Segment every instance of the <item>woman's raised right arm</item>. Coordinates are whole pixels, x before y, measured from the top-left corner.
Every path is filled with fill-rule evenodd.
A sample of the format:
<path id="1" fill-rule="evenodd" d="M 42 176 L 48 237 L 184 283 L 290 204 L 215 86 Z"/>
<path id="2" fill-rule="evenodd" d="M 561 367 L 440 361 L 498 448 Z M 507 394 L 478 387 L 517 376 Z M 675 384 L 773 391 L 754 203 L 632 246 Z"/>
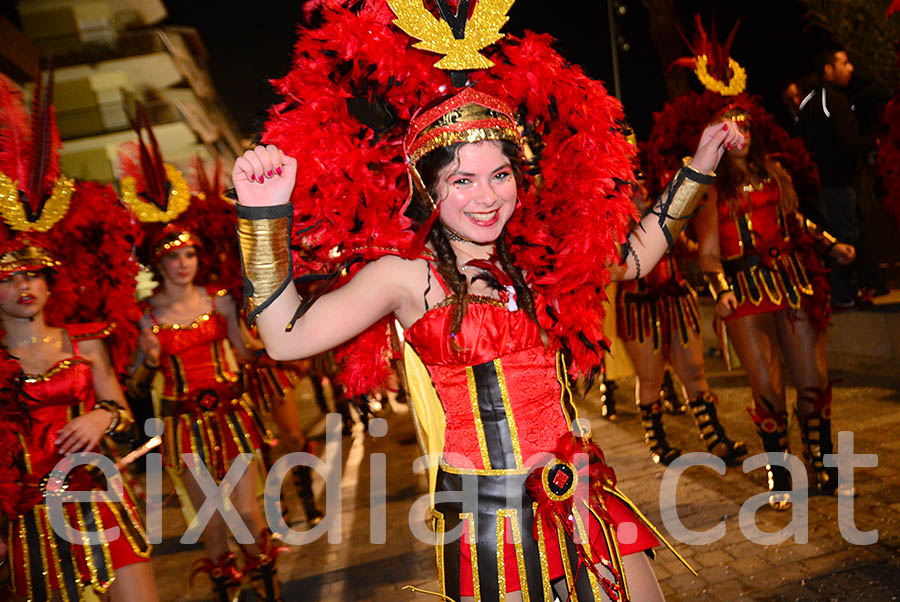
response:
<path id="1" fill-rule="evenodd" d="M 270 357 L 278 361 L 298 359 L 311 356 L 334 347 L 358 334 L 384 316 L 397 310 L 405 298 L 399 258 L 385 257 L 366 266 L 344 286 L 319 298 L 290 330 L 285 330 L 300 306 L 300 297 L 293 282 L 288 240 L 292 210 L 290 199 L 296 176 L 297 162 L 272 145 L 245 152 L 236 162 L 232 174 L 234 185 L 238 195 L 238 226 L 248 319 L 257 323 L 262 340 Z"/>

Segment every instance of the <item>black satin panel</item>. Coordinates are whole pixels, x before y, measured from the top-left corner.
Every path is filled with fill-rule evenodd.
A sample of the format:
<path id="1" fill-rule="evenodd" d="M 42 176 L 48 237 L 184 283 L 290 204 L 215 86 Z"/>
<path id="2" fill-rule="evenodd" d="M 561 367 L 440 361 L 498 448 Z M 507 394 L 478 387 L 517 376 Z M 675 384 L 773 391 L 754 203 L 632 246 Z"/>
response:
<path id="1" fill-rule="evenodd" d="M 493 362 L 487 362 L 472 367 L 475 383 L 480 415 L 482 420 L 488 453 L 492 469 L 501 469 L 516 468 L 516 458 L 510 430 L 496 368 Z"/>
<path id="2" fill-rule="evenodd" d="M 22 517 L 25 521 L 26 538 L 28 546 L 30 576 L 33 596 L 35 600 L 43 600 L 48 599 L 49 593 L 47 590 L 45 577 L 43 573 L 43 563 L 41 554 L 41 550 L 44 543 L 38 536 L 38 532 L 37 523 L 34 512 L 29 512 Z"/>
<path id="3" fill-rule="evenodd" d="M 102 544 L 97 544 L 89 547 L 97 573 L 97 577 L 100 583 L 105 583 L 109 582 L 110 577 L 108 572 Z M 84 518 L 84 524 L 82 528 L 85 532 L 92 533 L 97 533 L 98 529 L 93 512 L 93 506 L 92 502 L 79 502 Z"/>
<path id="4" fill-rule="evenodd" d="M 461 475 L 448 473 L 440 470 L 437 477 L 436 492 L 462 492 L 464 485 L 468 489 L 477 488 L 477 508 L 464 507 L 461 495 L 457 501 L 437 503 L 435 509 L 443 514 L 447 533 L 460 523 L 459 515 L 464 512 L 472 512 L 475 517 L 475 523 L 478 571 L 481 600 L 485 602 L 499 600 L 499 581 L 497 557 L 497 539 L 498 511 L 504 509 L 517 510 L 529 597 L 532 602 L 545 602 L 543 580 L 538 544 L 533 535 L 533 516 L 532 500 L 525 490 L 524 483 L 526 475 Z M 460 584 L 459 564 L 461 537 L 452 542 L 444 540 L 445 585 L 447 596 L 459 601 Z M 588 586 L 588 597 L 579 598 L 585 602 L 593 600 Z M 554 541 L 546 545 L 555 545 Z"/>
<path id="5" fill-rule="evenodd" d="M 52 536 L 55 537 L 63 579 L 62 579 L 70 600 L 79 600 L 78 578 L 76 576 L 76 570 L 71 552 L 71 547 L 69 542 L 54 533 Z"/>

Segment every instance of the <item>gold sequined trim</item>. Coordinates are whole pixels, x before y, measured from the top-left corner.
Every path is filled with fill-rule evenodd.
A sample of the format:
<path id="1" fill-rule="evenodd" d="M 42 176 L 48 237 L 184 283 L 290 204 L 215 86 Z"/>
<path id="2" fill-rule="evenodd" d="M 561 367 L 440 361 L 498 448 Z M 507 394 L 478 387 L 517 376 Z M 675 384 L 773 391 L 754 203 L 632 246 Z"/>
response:
<path id="1" fill-rule="evenodd" d="M 522 540 L 522 533 L 517 510 L 513 509 L 502 509 L 497 512 L 499 517 L 498 524 L 505 524 L 505 519 L 509 517 L 511 525 L 513 540 L 516 556 L 522 598 L 522 602 L 529 602 L 530 600 L 524 556 Z M 498 540 L 498 544 L 504 543 Z"/>
<path id="2" fill-rule="evenodd" d="M 533 514 L 537 522 L 538 542 L 538 547 L 544 594 L 544 600 L 547 601 L 553 600 L 552 588 L 550 582 L 549 565 L 548 561 L 543 521 L 537 510 L 538 506 L 536 502 L 532 502 L 532 508 Z"/>
<path id="3" fill-rule="evenodd" d="M 442 461 L 440 465 L 442 470 L 450 473 L 464 475 L 489 476 L 496 476 L 519 475 L 526 474 L 531 471 L 528 467 L 509 469 L 482 469 L 462 468 L 449 465 Z"/>
<path id="4" fill-rule="evenodd" d="M 467 527 L 467 531 L 469 544 L 473 583 L 474 600 L 481 600 L 480 585 L 480 579 L 478 570 L 477 549 L 477 538 L 474 515 L 473 513 L 460 513 L 459 517 Z"/>
<path id="5" fill-rule="evenodd" d="M 26 375 L 25 382 L 30 383 L 43 382 L 51 380 L 55 375 L 76 365 L 81 364 L 86 364 L 91 365 L 90 361 L 81 357 L 74 357 L 60 361 L 47 371 L 43 373 L 30 375 Z"/>
<path id="6" fill-rule="evenodd" d="M 30 554 L 26 528 L 24 519 L 19 519 L 19 540 L 21 543 L 23 556 L 22 560 L 24 567 L 24 572 L 26 584 L 27 599 L 31 600 L 34 596 L 31 567 Z M 15 571 L 11 571 L 11 575 L 15 576 Z M 14 546 L 10 546 L 11 551 Z"/>
<path id="7" fill-rule="evenodd" d="M 459 131 L 444 131 L 432 136 L 422 143 L 411 156 L 410 160 L 414 163 L 429 153 L 437 149 L 449 146 L 456 143 L 473 143 L 489 140 L 508 141 L 521 146 L 522 141 L 518 131 L 511 127 L 489 127 L 485 128 L 472 128 Z"/>
<path id="8" fill-rule="evenodd" d="M 53 562 L 52 571 L 53 569 L 61 582 L 62 580 L 63 572 L 58 550 L 56 538 L 48 524 L 49 520 L 45 513 L 41 512 L 39 516 L 41 520 L 37 521 L 39 534 L 42 540 L 46 540 L 49 544 Z M 68 588 L 62 583 L 59 592 L 63 602 L 79 602 L 77 601 L 71 601 L 68 595 Z"/>
<path id="9" fill-rule="evenodd" d="M 78 341 L 90 339 L 107 338 L 116 328 L 116 323 L 111 323 L 100 331 L 84 333 L 73 335 L 69 334 L 71 341 Z"/>
<path id="10" fill-rule="evenodd" d="M 194 320 L 187 324 L 154 324 L 152 328 L 154 333 L 158 333 L 163 330 L 181 330 L 198 329 L 204 323 L 210 320 L 215 310 L 212 310 L 199 316 Z"/>
<path id="11" fill-rule="evenodd" d="M 567 585 L 571 594 L 569 602 L 578 602 L 578 596 L 574 586 L 574 576 L 568 554 L 566 537 L 562 527 L 557 525 L 557 538 L 560 552 L 561 560 L 564 570 Z"/>
<path id="12" fill-rule="evenodd" d="M 175 219 L 190 206 L 190 191 L 186 178 L 182 172 L 168 163 L 164 163 L 164 168 L 168 181 L 172 185 L 168 197 L 167 209 L 163 210 L 154 203 L 141 198 L 138 193 L 135 179 L 129 175 L 121 179 L 121 194 L 123 203 L 130 209 L 141 222 L 156 222 L 167 223 Z"/>
<path id="13" fill-rule="evenodd" d="M 63 176 L 59 177 L 54 185 L 53 191 L 45 203 L 40 215 L 35 221 L 29 221 L 26 215 L 25 209 L 20 199 L 17 183 L 0 171 L 0 214 L 9 227 L 14 230 L 26 232 L 30 231 L 45 232 L 49 230 L 61 219 L 65 216 L 68 210 L 74 189 L 74 180 Z"/>
<path id="14" fill-rule="evenodd" d="M 442 513 L 432 508 L 431 513 L 433 524 L 433 531 L 435 535 L 435 554 L 438 577 L 442 595 L 446 596 L 445 569 L 444 551 L 445 539 L 445 520 Z"/>
<path id="15" fill-rule="evenodd" d="M 47 510 L 46 505 L 41 505 L 34 508 L 32 514 L 38 534 L 39 541 L 38 543 L 42 565 L 45 591 L 49 594 L 53 591 L 50 580 L 48 570 L 50 566 L 48 562 L 46 547 L 47 535 L 44 525 L 44 521 Z"/>

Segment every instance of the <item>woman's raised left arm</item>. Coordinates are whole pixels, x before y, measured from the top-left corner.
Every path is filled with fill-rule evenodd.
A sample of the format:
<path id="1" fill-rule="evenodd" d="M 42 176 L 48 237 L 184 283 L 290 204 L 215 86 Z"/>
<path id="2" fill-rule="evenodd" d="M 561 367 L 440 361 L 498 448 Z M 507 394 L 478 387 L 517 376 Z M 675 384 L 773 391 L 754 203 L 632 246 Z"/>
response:
<path id="1" fill-rule="evenodd" d="M 657 202 L 638 224 L 623 247 L 622 262 L 610 270 L 613 280 L 636 279 L 650 272 L 664 254 L 669 250 L 688 221 L 694 214 L 708 186 L 714 182 L 714 170 L 727 149 L 745 144 L 738 127 L 731 120 L 709 126 L 704 130 L 698 147 L 690 162 L 678 171 Z"/>

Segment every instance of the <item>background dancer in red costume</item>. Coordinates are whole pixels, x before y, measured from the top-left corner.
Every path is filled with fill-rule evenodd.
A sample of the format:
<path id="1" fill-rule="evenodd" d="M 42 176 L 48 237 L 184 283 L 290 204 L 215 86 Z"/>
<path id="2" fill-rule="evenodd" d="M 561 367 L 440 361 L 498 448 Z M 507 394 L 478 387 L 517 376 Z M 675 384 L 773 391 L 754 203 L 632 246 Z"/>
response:
<path id="1" fill-rule="evenodd" d="M 819 266 L 806 267 L 817 261 L 812 249 L 802 247 L 797 233 L 807 222 L 797 211 L 797 197 L 787 171 L 768 156 L 761 137 L 756 136 L 751 116 L 743 110 L 728 111 L 713 120 L 739 119 L 747 142 L 743 149 L 732 149 L 720 169 L 720 179 L 710 193 L 710 201 L 696 218 L 701 265 L 717 298 L 716 315 L 726 321 L 729 336 L 746 371 L 754 399 L 753 416 L 766 452 L 787 452 L 787 413 L 782 361 L 789 370 L 798 393 L 796 412 L 801 428 L 805 457 L 812 470 L 812 490 L 833 495 L 838 488 L 837 469 L 823 466 L 824 454 L 833 453 L 830 423 L 831 389 L 825 362 L 825 321 L 816 320 L 825 310 L 816 305 L 811 274 L 823 269 Z M 841 264 L 853 262 L 854 247 L 836 242 L 825 233 L 819 233 L 822 250 Z M 787 469 L 771 466 L 769 484 L 770 490 L 782 492 L 792 489 Z M 770 496 L 770 504 L 779 510 L 789 507 L 790 496 L 782 493 Z"/>
<path id="2" fill-rule="evenodd" d="M 728 334 L 746 371 L 753 394 L 751 413 L 766 452 L 787 453 L 787 416 L 782 356 L 798 389 L 797 415 L 801 425 L 806 458 L 812 469 L 812 490 L 833 494 L 838 487 L 836 469 L 823 466 L 823 455 L 832 452 L 830 425 L 831 392 L 824 359 L 824 334 L 829 315 L 827 274 L 815 252 L 816 247 L 842 263 L 854 259 L 854 249 L 838 242 L 797 213 L 798 195 L 814 196 L 818 183 L 815 167 L 799 139 L 792 139 L 756 101 L 743 93 L 747 73 L 728 54 L 734 30 L 724 47 L 707 37 L 698 18 L 694 57 L 678 63 L 693 68 L 708 90 L 701 94 L 690 93 L 671 102 L 658 114 L 648 146 L 649 172 L 660 174 L 678 164 L 691 142 L 708 123 L 738 123 L 748 140 L 744 147 L 731 148 L 719 168 L 719 177 L 707 203 L 694 221 L 700 245 L 700 262 L 717 304 L 717 318 L 726 320 Z M 776 509 L 789 509 L 791 483 L 786 468 L 768 466 L 769 504 Z"/>
<path id="3" fill-rule="evenodd" d="M 136 161 L 125 152 L 120 154 L 123 200 L 145 227 L 141 259 L 154 270 L 159 286 L 145 302 L 137 340 L 139 352 L 129 386 L 139 393 L 147 390 L 158 372 L 162 381 L 157 413 L 163 419 L 163 461 L 179 492 L 186 517 L 190 518 L 206 497 L 186 466 L 183 453 L 202 463 L 216 483 L 224 477 L 239 454 L 256 455 L 271 438 L 255 406 L 242 387 L 238 371 L 229 359 L 232 350 L 242 364 L 250 359 L 241 335 L 235 300 L 215 277 L 229 272 L 219 263 L 228 260 L 229 254 L 214 252 L 207 241 L 232 240 L 222 235 L 233 224 L 230 206 L 219 198 L 192 198 L 183 174 L 172 165 L 164 163 L 142 108 L 138 105 L 135 128 L 139 137 Z M 251 466 L 241 477 L 229 497 L 257 542 L 243 546 L 245 562 L 241 569 L 228 547 L 228 529 L 222 516 L 216 512 L 209 521 L 202 537 L 206 556 L 195 571 L 210 574 L 218 601 L 229 601 L 246 573 L 267 602 L 279 597 L 270 536 L 256 497 L 258 489 L 257 471 Z M 149 144 L 144 144 L 142 129 L 145 125 Z M 205 277 L 209 283 L 201 286 L 194 281 Z"/>
<path id="4" fill-rule="evenodd" d="M 689 401 L 688 405 L 707 450 L 725 460 L 726 464 L 736 465 L 747 451 L 743 442 L 733 442 L 727 436 L 717 414 L 717 398 L 710 388 L 705 375 L 699 308 L 696 294 L 679 270 L 677 258 L 683 254 L 696 253 L 697 245 L 682 232 L 675 245 L 645 277 L 621 282 L 616 291 L 617 334 L 624 343 L 636 372 L 636 398 L 652 461 L 667 465 L 680 456 L 682 450 L 669 446 L 663 425 L 664 402 L 672 406 L 681 403 L 670 378 L 666 379 L 666 362 L 670 361 L 683 386 Z M 634 202 L 642 215 L 650 209 L 642 171 L 637 170 L 634 186 Z"/>
<path id="5" fill-rule="evenodd" d="M 615 478 L 598 448 L 586 439 L 570 401 L 561 349 L 566 348 L 575 367 L 588 370 L 600 360 L 599 291 L 611 278 L 635 277 L 654 265 L 683 224 L 726 146 L 742 143 L 733 125 L 710 127 L 689 166 L 679 173 L 638 234 L 626 238 L 630 220 L 628 144 L 612 127 L 622 110 L 599 85 L 562 61 L 540 37 L 498 44 L 488 62 L 469 46 L 451 44 L 442 62 L 455 72 L 449 76 L 432 68 L 434 58 L 409 48 L 410 41 L 390 25 L 395 18 L 382 3 L 368 3 L 355 15 L 337 8 L 325 10 L 326 26 L 298 42 L 296 68 L 281 84 L 291 101 L 275 109 L 264 141 L 285 146 L 260 146 L 239 158 L 233 170 L 250 316 L 274 358 L 310 356 L 360 335 L 370 359 L 374 341 L 387 337 L 385 318 L 397 319 L 405 329 L 407 374 L 424 445 L 442 459 L 429 473 L 433 490 L 460 493 L 464 476 L 478 480 L 478 502 L 467 516 L 456 502 L 436 502 L 433 516 L 439 533 L 462 525 L 463 539 L 449 537 L 436 547 L 443 596 L 452 599 L 552 599 L 553 584 L 564 598 L 571 589 L 582 600 L 662 600 L 662 596 L 644 553 L 659 536 L 615 486 Z M 484 35 L 503 24 L 507 3 L 477 3 L 467 27 L 468 3 L 461 3 L 458 18 L 440 1 L 444 21 L 397 1 L 397 24 L 419 37 L 431 35 L 417 26 L 436 22 L 437 31 L 480 32 L 483 46 L 500 36 Z M 287 246 L 291 214 L 297 218 L 298 264 L 370 259 L 339 289 L 300 303 L 291 276 L 291 256 Z M 591 480 L 591 513 L 572 507 L 575 477 Z M 635 537 L 620 543 L 613 533 L 621 522 L 632 522 Z M 536 159 L 522 170 L 525 130 Z M 450 81 L 465 84 L 472 86 L 447 97 Z M 357 28 L 370 43 L 343 45 L 355 38 Z M 349 60 L 344 69 L 331 69 L 330 59 Z M 592 462 L 570 463 L 583 450 Z M 577 532 L 590 542 L 576 545 L 571 536 Z M 319 95 L 303 87 L 311 81 L 320 86 Z M 360 90 L 361 96 L 348 101 L 348 89 Z M 401 118 L 404 124 L 380 121 L 385 117 Z M 522 111 L 518 123 L 509 104 Z M 497 67 L 466 74 L 465 69 Z"/>
<path id="6" fill-rule="evenodd" d="M 53 121 L 49 88 L 40 75 L 34 97 L 31 128 L 21 106 L 22 100 L 11 82 L 0 80 L 0 210 L 4 242 L 0 246 L 0 451 L 0 510 L 9 520 L 8 551 L 15 599 L 43 602 L 51 600 L 77 601 L 107 594 L 111 602 L 158 600 L 149 559 L 150 548 L 134 504 L 126 492 L 119 502 L 105 496 L 101 500 L 66 503 L 65 491 L 104 490 L 107 486 L 96 471 L 81 465 L 64 477 L 53 472 L 59 461 L 76 452 L 97 452 L 103 436 L 128 433 L 132 419 L 116 377 L 127 356 L 128 322 L 137 310 L 129 291 L 138 267 L 129 257 L 135 232 L 111 187 L 73 181 L 60 174 L 58 162 L 59 139 Z M 90 533 L 118 527 L 120 536 L 109 542 L 69 541 L 53 528 L 46 500 L 62 495 L 64 517 L 71 527 Z M 126 324 L 123 330 L 110 338 L 112 357 L 103 343 L 115 326 L 108 322 L 82 323 L 100 318 Z"/>

